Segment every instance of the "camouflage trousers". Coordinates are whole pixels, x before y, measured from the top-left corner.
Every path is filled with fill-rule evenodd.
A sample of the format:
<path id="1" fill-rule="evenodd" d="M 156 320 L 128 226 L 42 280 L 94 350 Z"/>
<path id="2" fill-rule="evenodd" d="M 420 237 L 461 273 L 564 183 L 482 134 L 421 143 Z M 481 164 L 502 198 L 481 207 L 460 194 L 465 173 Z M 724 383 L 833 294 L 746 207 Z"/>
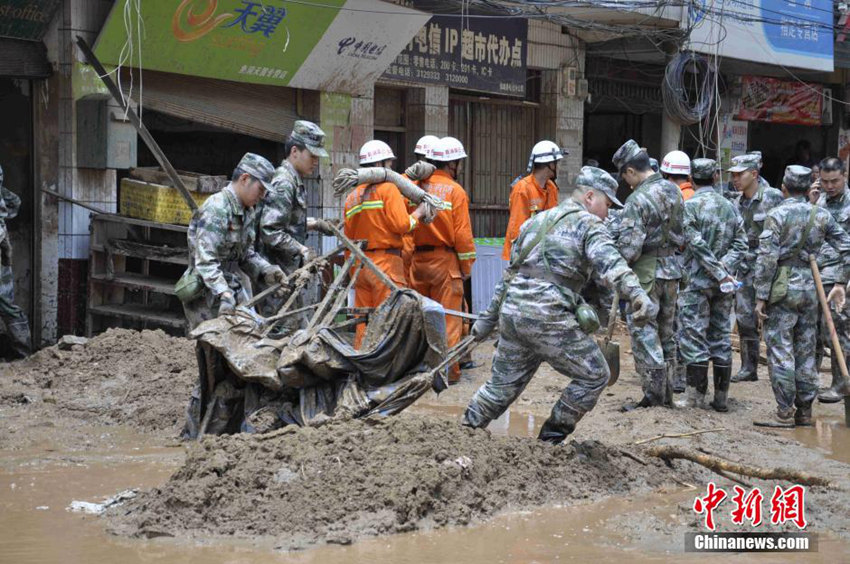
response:
<path id="1" fill-rule="evenodd" d="M 730 329 L 730 319 L 735 294 L 721 292 L 718 288 L 698 290 L 685 290 L 678 295 L 679 351 L 684 364 L 705 364 L 710 360 L 719 366 L 730 366 L 732 361 Z"/>
<path id="2" fill-rule="evenodd" d="M 818 382 L 815 364 L 815 346 L 818 330 L 817 307 L 817 298 L 814 290 L 789 290 L 784 300 L 768 306 L 764 330 L 770 378 L 776 401 L 781 408 L 810 404 L 817 392 Z"/>
<path id="3" fill-rule="evenodd" d="M 831 315 L 839 341 L 839 343 L 845 356 L 845 361 L 850 365 L 848 361 L 848 355 L 850 355 L 850 310 L 850 306 L 846 306 L 841 312 L 837 312 L 834 308 L 830 308 Z M 820 307 L 818 308 L 819 331 L 818 332 L 816 350 L 817 354 L 823 354 L 824 347 L 832 349 L 832 345 L 828 329 Z M 831 359 L 832 373 L 836 374 L 839 370 L 834 350 L 832 352 Z M 824 289 L 826 296 L 833 289 L 834 284 L 825 284 Z"/>
<path id="4" fill-rule="evenodd" d="M 738 332 L 741 341 L 748 341 L 753 346 L 758 347 L 760 339 L 756 314 L 755 313 L 756 298 L 752 278 L 748 281 L 743 281 L 744 285 L 738 289 L 735 295 L 735 313 Z"/>
<path id="5" fill-rule="evenodd" d="M 191 302 L 182 304 L 189 326 L 189 332 L 203 322 L 217 317 L 221 299 L 206 288 L 203 294 Z M 224 271 L 224 275 L 236 301 L 237 305 L 249 301 L 253 295 L 250 278 L 241 271 L 233 272 Z"/>
<path id="6" fill-rule="evenodd" d="M 484 427 L 491 421 L 499 417 L 517 399 L 536 372 L 542 362 L 546 362 L 555 370 L 571 379 L 570 383 L 562 393 L 559 401 L 583 416 L 595 406 L 600 395 L 607 385 L 610 374 L 605 359 L 595 340 L 580 330 L 572 313 L 562 321 L 549 322 L 533 320 L 520 316 L 501 314 L 499 322 L 499 342 L 493 359 L 491 377 L 471 398 L 465 414 L 465 423 L 475 427 Z"/>
<path id="7" fill-rule="evenodd" d="M 3 264 L 0 268 L 0 317 L 6 325 L 7 336 L 15 353 L 22 357 L 28 355 L 31 351 L 31 339 L 28 320 L 24 312 L 15 302 L 13 272 L 11 266 Z"/>
<path id="8" fill-rule="evenodd" d="M 667 363 L 675 363 L 677 349 L 675 327 L 676 304 L 679 284 L 679 280 L 670 280 L 656 279 L 652 290 L 648 295 L 658 307 L 658 315 L 643 326 L 638 326 L 633 322 L 631 312 L 626 315 L 627 324 L 630 334 L 635 366 L 639 373 L 643 374 L 645 370 L 666 368 Z"/>

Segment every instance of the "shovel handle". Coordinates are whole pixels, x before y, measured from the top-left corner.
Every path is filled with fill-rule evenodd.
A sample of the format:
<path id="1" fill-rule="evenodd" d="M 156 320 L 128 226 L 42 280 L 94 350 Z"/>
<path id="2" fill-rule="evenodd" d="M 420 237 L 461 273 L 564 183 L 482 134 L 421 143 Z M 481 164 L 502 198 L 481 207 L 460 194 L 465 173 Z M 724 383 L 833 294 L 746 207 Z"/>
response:
<path id="1" fill-rule="evenodd" d="M 619 295 L 617 291 L 615 291 L 613 297 L 612 304 L 609 313 L 608 327 L 607 329 L 606 342 L 611 340 L 613 336 L 614 329 L 616 322 L 618 312 L 619 300 Z"/>
<path id="2" fill-rule="evenodd" d="M 815 255 L 810 255 L 810 265 L 822 310 L 830 335 L 831 342 L 839 367 L 841 374 L 846 382 L 848 379 L 848 372 L 843 351 L 842 351 L 826 297 L 816 260 Z"/>

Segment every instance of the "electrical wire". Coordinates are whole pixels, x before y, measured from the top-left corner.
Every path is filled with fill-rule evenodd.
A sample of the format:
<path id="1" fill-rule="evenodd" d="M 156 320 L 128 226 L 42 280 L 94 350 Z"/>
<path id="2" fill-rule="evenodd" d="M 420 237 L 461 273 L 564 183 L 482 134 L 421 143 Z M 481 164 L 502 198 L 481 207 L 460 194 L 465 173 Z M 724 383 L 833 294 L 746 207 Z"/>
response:
<path id="1" fill-rule="evenodd" d="M 693 52 L 683 52 L 677 54 L 666 66 L 664 79 L 662 85 L 662 94 L 665 110 L 669 117 L 683 125 L 696 124 L 707 115 L 713 98 L 706 92 L 715 79 L 715 71 L 705 58 Z M 692 73 L 703 78 L 698 83 L 696 98 L 692 101 L 689 96 L 684 84 L 686 73 Z"/>

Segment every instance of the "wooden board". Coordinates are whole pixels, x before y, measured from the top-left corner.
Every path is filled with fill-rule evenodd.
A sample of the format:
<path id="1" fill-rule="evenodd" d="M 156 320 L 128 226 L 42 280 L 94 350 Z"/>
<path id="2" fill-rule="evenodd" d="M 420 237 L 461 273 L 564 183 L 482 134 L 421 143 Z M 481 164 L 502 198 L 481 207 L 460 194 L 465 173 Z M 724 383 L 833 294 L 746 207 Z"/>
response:
<path id="1" fill-rule="evenodd" d="M 216 176 L 177 170 L 179 175 L 187 189 L 192 192 L 207 193 L 216 193 L 225 187 L 228 183 L 227 177 L 223 176 Z M 154 184 L 159 184 L 165 186 L 174 187 L 170 177 L 159 167 L 138 167 L 129 169 L 129 176 L 135 179 Z"/>

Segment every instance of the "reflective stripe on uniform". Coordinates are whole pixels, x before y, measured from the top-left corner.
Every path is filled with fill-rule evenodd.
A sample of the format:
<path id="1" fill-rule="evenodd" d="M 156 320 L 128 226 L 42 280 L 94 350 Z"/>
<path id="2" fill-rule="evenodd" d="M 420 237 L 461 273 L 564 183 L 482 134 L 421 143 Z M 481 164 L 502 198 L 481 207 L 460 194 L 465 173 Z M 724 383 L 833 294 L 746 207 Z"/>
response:
<path id="1" fill-rule="evenodd" d="M 475 259 L 476 257 L 476 253 L 477 252 L 473 251 L 472 252 L 462 253 L 457 253 L 458 259 L 461 260 L 468 260 Z"/>
<path id="2" fill-rule="evenodd" d="M 354 206 L 345 213 L 346 218 L 350 218 L 359 213 L 366 210 L 380 209 L 384 209 L 384 204 L 383 200 L 368 200 Z"/>

